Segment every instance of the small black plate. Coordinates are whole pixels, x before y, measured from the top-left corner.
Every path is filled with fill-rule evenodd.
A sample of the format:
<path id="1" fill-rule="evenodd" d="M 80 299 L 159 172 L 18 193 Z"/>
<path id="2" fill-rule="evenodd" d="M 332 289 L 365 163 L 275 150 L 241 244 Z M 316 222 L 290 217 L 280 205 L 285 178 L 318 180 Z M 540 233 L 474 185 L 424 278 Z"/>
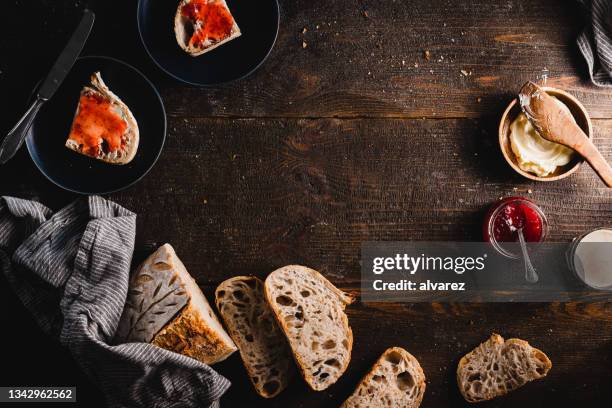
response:
<path id="1" fill-rule="evenodd" d="M 279 26 L 279 8 L 277 0 L 227 0 L 227 4 L 241 31 L 242 35 L 198 57 L 193 57 L 184 52 L 176 42 L 174 31 L 174 17 L 180 0 L 139 0 L 137 17 L 140 36 L 146 50 L 157 65 L 168 74 L 176 79 L 193 85 L 204 86 L 223 83 L 242 78 L 250 74 L 262 64 L 269 54 L 276 40 Z"/>
<path id="2" fill-rule="evenodd" d="M 63 189 L 82 194 L 105 194 L 123 189 L 139 181 L 153 166 L 161 153 L 166 135 L 166 114 L 161 97 L 150 81 L 141 73 L 133 67 L 116 59 L 95 56 L 79 58 L 55 95 L 43 105 L 30 130 L 26 140 L 28 151 L 39 170 L 51 181 Z M 90 82 L 89 78 L 95 71 L 100 71 L 102 78 L 111 91 L 117 95 L 130 109 L 138 124 L 140 136 L 139 148 L 134 159 L 126 165 L 115 165 L 102 162 L 77 153 L 65 147 L 65 142 L 69 134 L 72 122 L 78 103 L 81 89 Z"/>

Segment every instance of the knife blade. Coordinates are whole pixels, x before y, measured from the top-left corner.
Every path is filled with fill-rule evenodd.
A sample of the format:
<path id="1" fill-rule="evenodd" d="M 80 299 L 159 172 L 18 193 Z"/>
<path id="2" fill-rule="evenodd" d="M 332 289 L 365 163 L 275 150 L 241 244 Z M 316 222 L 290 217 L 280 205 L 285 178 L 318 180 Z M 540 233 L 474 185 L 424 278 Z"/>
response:
<path id="1" fill-rule="evenodd" d="M 0 145 L 0 164 L 3 164 L 12 158 L 21 146 L 41 106 L 53 96 L 71 69 L 82 50 L 93 26 L 95 16 L 93 12 L 86 9 L 80 23 L 44 81 L 38 90 L 36 98 L 24 115 L 6 136 Z"/>
<path id="2" fill-rule="evenodd" d="M 68 43 L 60 55 L 43 83 L 39 89 L 38 94 L 41 98 L 46 100 L 50 99 L 59 87 L 74 64 L 81 52 L 93 26 L 95 15 L 91 10 L 86 9 L 82 18 L 79 24 Z"/>

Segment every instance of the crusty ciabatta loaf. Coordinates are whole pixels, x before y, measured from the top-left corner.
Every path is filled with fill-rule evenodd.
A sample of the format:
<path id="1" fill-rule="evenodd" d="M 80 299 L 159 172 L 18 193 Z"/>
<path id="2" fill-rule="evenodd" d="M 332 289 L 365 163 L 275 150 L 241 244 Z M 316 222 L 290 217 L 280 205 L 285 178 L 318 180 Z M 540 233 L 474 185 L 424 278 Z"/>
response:
<path id="1" fill-rule="evenodd" d="M 175 15 L 174 26 L 175 35 L 178 45 L 191 56 L 198 56 L 210 51 L 219 46 L 240 36 L 241 32 L 228 7 L 224 0 L 182 0 L 179 4 Z"/>
<path id="2" fill-rule="evenodd" d="M 90 84 L 82 89 L 78 105 L 68 138 L 65 144 L 67 148 L 79 153 L 108 163 L 120 165 L 130 163 L 135 156 L 139 145 L 139 130 L 138 125 L 129 108 L 104 83 L 99 72 L 95 72 L 90 79 Z"/>
<path id="3" fill-rule="evenodd" d="M 323 390 L 337 381 L 347 368 L 351 357 L 353 337 L 344 308 L 354 300 L 352 296 L 339 290 L 315 270 L 303 266 L 289 265 L 272 272 L 265 281 L 266 297 L 284 333 L 288 339 L 295 359 L 304 378 L 311 388 L 317 391 Z"/>
<path id="4" fill-rule="evenodd" d="M 223 328 L 197 284 L 169 244 L 165 244 L 146 259 L 133 276 L 130 283 L 127 302 L 116 335 L 117 342 L 150 342 L 155 345 L 196 359 L 206 364 L 213 364 L 225 359 L 237 349 L 235 345 Z"/>
<path id="5" fill-rule="evenodd" d="M 343 404 L 340 408 L 366 408 L 387 407 L 418 408 L 422 401 L 426 386 L 424 373 L 417 359 L 402 348 L 394 347 L 386 350 L 368 373 L 362 380 L 354 392 Z"/>
<path id="6" fill-rule="evenodd" d="M 499 335 L 493 334 L 490 338 L 461 359 L 457 369 L 457 381 L 461 393 L 468 402 L 478 402 L 488 400 L 501 396 L 518 388 L 530 381 L 545 377 L 552 366 L 552 364 L 548 357 L 541 351 L 529 345 L 526 341 L 518 339 L 510 339 L 506 341 Z"/>
<path id="7" fill-rule="evenodd" d="M 295 374 L 295 365 L 286 339 L 278 325 L 271 309 L 265 297 L 263 281 L 255 277 L 237 276 L 221 283 L 216 290 L 216 304 L 220 314 L 224 321 L 230 335 L 238 347 L 243 362 L 257 393 L 266 398 L 273 398 L 285 389 Z"/>

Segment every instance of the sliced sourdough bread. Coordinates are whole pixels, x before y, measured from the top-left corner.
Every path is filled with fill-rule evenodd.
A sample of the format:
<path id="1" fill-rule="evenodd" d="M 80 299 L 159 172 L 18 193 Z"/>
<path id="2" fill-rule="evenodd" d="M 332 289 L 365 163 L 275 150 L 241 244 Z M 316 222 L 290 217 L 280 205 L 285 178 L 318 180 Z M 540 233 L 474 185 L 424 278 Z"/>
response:
<path id="1" fill-rule="evenodd" d="M 492 399 L 506 394 L 522 386 L 530 381 L 543 378 L 553 366 L 548 357 L 541 351 L 529 345 L 526 341 L 518 339 L 510 339 L 505 341 L 502 337 L 493 333 L 490 338 L 461 359 L 457 369 L 457 381 L 461 393 L 468 402 L 478 402 Z"/>
<path id="2" fill-rule="evenodd" d="M 354 392 L 343 404 L 340 408 L 373 408 L 382 406 L 391 407 L 418 408 L 422 401 L 426 386 L 424 373 L 417 359 L 402 348 L 394 347 L 386 350 L 368 373 L 362 380 Z"/>
<path id="3" fill-rule="evenodd" d="M 335 383 L 347 368 L 351 357 L 353 337 L 344 308 L 354 300 L 352 296 L 339 290 L 315 270 L 303 266 L 289 265 L 272 272 L 265 281 L 265 289 L 266 297 L 289 343 L 296 361 L 305 380 L 313 390 L 320 391 Z"/>
<path id="4" fill-rule="evenodd" d="M 225 0 L 182 0 L 178 5 L 174 21 L 174 30 L 177 43 L 185 52 L 192 56 L 199 56 L 240 36 L 241 32 L 227 5 Z"/>
<path id="5" fill-rule="evenodd" d="M 117 330 L 116 342 L 150 342 L 155 345 L 196 359 L 206 364 L 213 364 L 225 359 L 237 349 L 235 345 L 223 328 L 197 284 L 169 244 L 164 244 L 143 262 L 131 279 L 127 302 Z"/>
<path id="6" fill-rule="evenodd" d="M 238 347 L 242 360 L 253 385 L 259 395 L 266 398 L 273 398 L 285 389 L 295 374 L 295 365 L 286 339 L 278 325 L 271 309 L 265 297 L 263 281 L 255 277 L 237 276 L 221 283 L 216 290 L 215 294 L 217 307 L 230 335 Z"/>
<path id="7" fill-rule="evenodd" d="M 112 164 L 122 165 L 131 162 L 137 153 L 139 142 L 139 129 L 136 120 L 127 105 L 107 87 L 101 77 L 100 72 L 95 72 L 91 76 L 89 85 L 84 87 L 81 92 L 78 106 L 72 123 L 71 130 L 65 145 L 69 149 L 81 154 Z"/>

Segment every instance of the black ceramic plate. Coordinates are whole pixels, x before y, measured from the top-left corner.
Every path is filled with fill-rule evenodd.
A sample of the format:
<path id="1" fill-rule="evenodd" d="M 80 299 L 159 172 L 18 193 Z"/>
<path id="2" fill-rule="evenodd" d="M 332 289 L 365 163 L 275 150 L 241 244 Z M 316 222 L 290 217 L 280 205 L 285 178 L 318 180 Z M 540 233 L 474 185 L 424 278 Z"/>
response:
<path id="1" fill-rule="evenodd" d="M 261 65 L 270 52 L 275 42 L 279 26 L 279 9 L 277 0 L 227 0 L 227 4 L 241 31 L 242 35 L 198 57 L 193 57 L 184 52 L 176 42 L 173 25 L 176 11 L 180 0 L 139 0 L 137 16 L 140 35 L 147 52 L 159 67 L 174 78 L 190 84 L 204 86 L 227 82 L 245 77 Z"/>
<path id="2" fill-rule="evenodd" d="M 141 179 L 154 165 L 162 150 L 166 134 L 166 116 L 162 100 L 152 83 L 137 70 L 124 62 L 106 57 L 83 57 L 78 59 L 70 72 L 54 96 L 42 107 L 31 128 L 26 140 L 28 150 L 34 162 L 39 169 L 50 181 L 69 191 L 85 194 L 104 194 L 124 189 Z M 83 86 L 89 83 L 89 78 L 95 71 L 100 71 L 102 78 L 110 89 L 114 93 L 129 107 L 139 125 L 140 139 L 139 148 L 134 159 L 126 165 L 113 165 L 96 160 L 69 150 L 64 145 L 69 133 L 81 90 Z"/>

